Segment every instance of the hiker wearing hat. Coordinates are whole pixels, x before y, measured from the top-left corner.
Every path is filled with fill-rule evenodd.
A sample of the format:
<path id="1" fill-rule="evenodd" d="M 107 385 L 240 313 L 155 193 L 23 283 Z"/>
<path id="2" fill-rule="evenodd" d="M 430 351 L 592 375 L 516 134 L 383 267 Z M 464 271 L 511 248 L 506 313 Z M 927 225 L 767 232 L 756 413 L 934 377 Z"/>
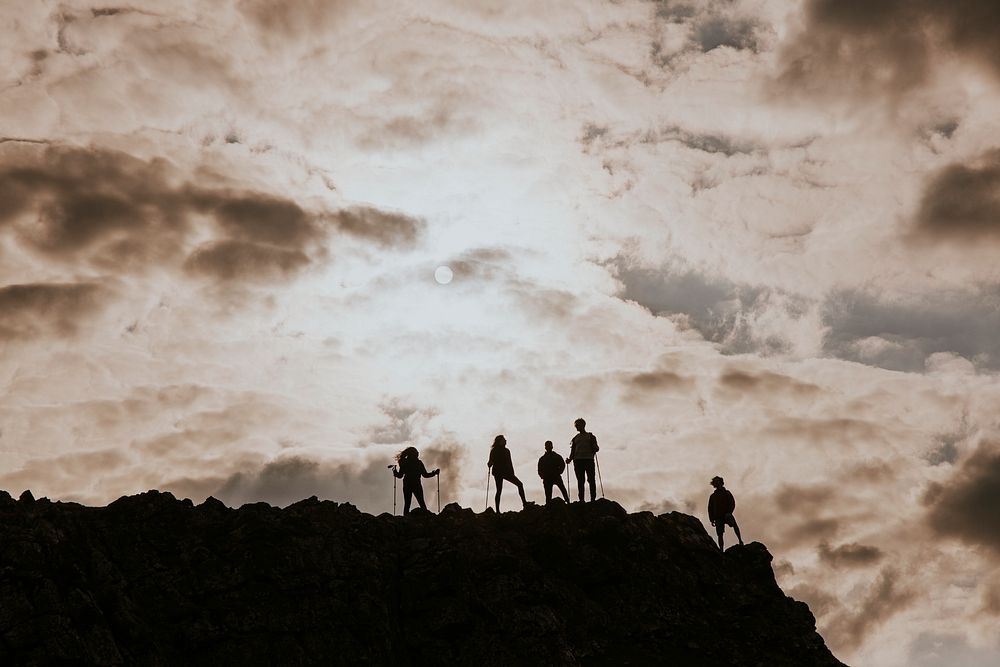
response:
<path id="1" fill-rule="evenodd" d="M 739 527 L 733 515 L 735 507 L 735 500 L 731 492 L 724 487 L 724 481 L 722 477 L 716 476 L 711 481 L 711 485 L 716 488 L 709 498 L 708 511 L 711 524 L 716 527 L 720 550 L 724 550 L 723 541 L 724 526 L 728 524 L 732 527 L 741 545 L 743 545 Z"/>

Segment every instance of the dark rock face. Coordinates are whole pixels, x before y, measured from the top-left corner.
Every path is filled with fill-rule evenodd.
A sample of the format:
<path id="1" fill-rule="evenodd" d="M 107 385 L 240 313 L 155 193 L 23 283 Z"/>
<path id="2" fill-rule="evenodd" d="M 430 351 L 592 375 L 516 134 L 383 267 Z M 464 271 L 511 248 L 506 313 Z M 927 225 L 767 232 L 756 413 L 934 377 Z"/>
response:
<path id="1" fill-rule="evenodd" d="M 560 503 L 497 516 L 448 505 L 439 517 L 417 509 L 408 518 L 364 515 L 350 505 L 306 500 L 281 510 L 262 503 L 231 509 L 212 499 L 199 506 L 153 491 L 95 508 L 63 503 L 19 502 L 0 495 L 0 664 L 9 665 L 567 665 L 840 665 L 818 635 L 808 606 L 785 596 L 775 582 L 767 549 L 756 543 L 719 553 L 699 520 L 683 514 L 629 514 L 611 501 L 569 506 Z"/>

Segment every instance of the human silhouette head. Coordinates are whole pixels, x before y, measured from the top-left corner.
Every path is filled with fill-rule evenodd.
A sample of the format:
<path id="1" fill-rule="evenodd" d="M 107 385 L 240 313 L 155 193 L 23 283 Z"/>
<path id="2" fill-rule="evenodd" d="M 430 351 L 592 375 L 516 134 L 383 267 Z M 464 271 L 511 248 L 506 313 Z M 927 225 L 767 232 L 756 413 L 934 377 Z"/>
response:
<path id="1" fill-rule="evenodd" d="M 579 418 L 575 420 L 574 425 L 579 432 L 583 432 L 586 426 L 586 422 L 583 418 Z"/>
<path id="2" fill-rule="evenodd" d="M 547 452 L 552 451 L 553 447 L 553 445 L 552 441 L 545 441 L 544 446 L 544 447 Z"/>
<path id="3" fill-rule="evenodd" d="M 711 483 L 712 486 L 718 489 L 724 486 L 724 480 L 721 476 L 716 476 L 712 478 Z"/>
<path id="4" fill-rule="evenodd" d="M 505 437 L 501 434 L 502 435 L 497 435 L 492 445 L 494 448 L 499 447 L 505 446 L 506 442 Z"/>
<path id="5" fill-rule="evenodd" d="M 411 446 L 406 448 L 397 454 L 396 459 L 398 464 L 404 460 L 412 458 L 414 459 L 418 458 L 419 454 L 418 450 L 414 447 Z"/>

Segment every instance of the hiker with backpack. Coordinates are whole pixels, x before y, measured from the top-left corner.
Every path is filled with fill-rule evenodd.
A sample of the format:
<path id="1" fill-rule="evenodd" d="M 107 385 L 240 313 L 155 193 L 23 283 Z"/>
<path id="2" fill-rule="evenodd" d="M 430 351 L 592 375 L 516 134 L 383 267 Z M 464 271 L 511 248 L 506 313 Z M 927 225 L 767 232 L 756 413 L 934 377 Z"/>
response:
<path id="1" fill-rule="evenodd" d="M 591 501 L 596 500 L 595 465 L 595 458 L 599 448 L 595 434 L 585 431 L 586 423 L 584 419 L 578 418 L 574 423 L 578 433 L 572 438 L 570 455 L 565 461 L 568 465 L 572 460 L 578 484 L 578 500 L 583 503 L 585 477 L 589 484 Z"/>
<path id="2" fill-rule="evenodd" d="M 404 507 L 403 512 L 404 517 L 409 513 L 412 497 L 415 496 L 421 509 L 427 509 L 424 498 L 421 479 L 433 477 L 440 474 L 440 468 L 428 472 L 423 462 L 419 460 L 419 451 L 413 446 L 403 449 L 396 457 L 397 465 L 392 468 L 394 476 L 403 480 Z"/>
<path id="3" fill-rule="evenodd" d="M 566 503 L 569 503 L 568 493 L 562 479 L 562 475 L 566 465 L 560 455 L 553 451 L 553 444 L 550 440 L 544 443 L 545 453 L 538 459 L 538 473 L 543 482 L 546 505 L 551 501 L 553 486 L 557 486 L 561 493 Z"/>
<path id="4" fill-rule="evenodd" d="M 517 487 L 523 508 L 527 503 L 522 482 L 515 476 L 510 452 L 507 447 L 505 437 L 501 435 L 497 435 L 491 448 L 490 454 L 487 465 L 493 476 L 496 484 L 495 502 L 496 512 L 500 513 L 500 500 L 504 480 L 509 481 Z"/>
<path id="5" fill-rule="evenodd" d="M 731 492 L 724 487 L 724 481 L 722 477 L 716 475 L 711 481 L 711 485 L 716 488 L 709 498 L 708 511 L 711 524 L 716 527 L 719 548 L 724 551 L 723 540 L 725 525 L 731 525 L 739 541 L 739 545 L 744 545 L 738 525 L 733 515 L 735 508 L 735 500 Z"/>

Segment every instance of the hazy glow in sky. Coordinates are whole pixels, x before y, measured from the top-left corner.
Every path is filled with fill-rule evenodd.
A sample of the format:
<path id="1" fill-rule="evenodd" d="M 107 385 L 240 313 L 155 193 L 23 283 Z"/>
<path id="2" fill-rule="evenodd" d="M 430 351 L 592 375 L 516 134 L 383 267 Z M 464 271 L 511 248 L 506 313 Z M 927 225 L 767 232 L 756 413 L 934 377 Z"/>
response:
<path id="1" fill-rule="evenodd" d="M 0 1 L 0 349 L 0 488 L 95 504 L 154 487 L 199 501 L 290 503 L 313 494 L 377 512 L 391 510 L 390 456 L 412 443 L 430 468 L 443 467 L 442 500 L 482 508 L 488 446 L 502 432 L 532 498 L 542 498 L 533 468 L 547 438 L 565 453 L 579 415 L 599 437 L 606 494 L 632 510 L 704 512 L 713 475 L 726 477 L 745 537 L 768 544 L 783 589 L 810 604 L 834 653 L 849 663 L 869 665 L 994 665 L 1000 658 L 1000 382 L 1000 40 L 996 1 L 696 0 L 557 2 L 145 1 L 124 4 Z"/>

